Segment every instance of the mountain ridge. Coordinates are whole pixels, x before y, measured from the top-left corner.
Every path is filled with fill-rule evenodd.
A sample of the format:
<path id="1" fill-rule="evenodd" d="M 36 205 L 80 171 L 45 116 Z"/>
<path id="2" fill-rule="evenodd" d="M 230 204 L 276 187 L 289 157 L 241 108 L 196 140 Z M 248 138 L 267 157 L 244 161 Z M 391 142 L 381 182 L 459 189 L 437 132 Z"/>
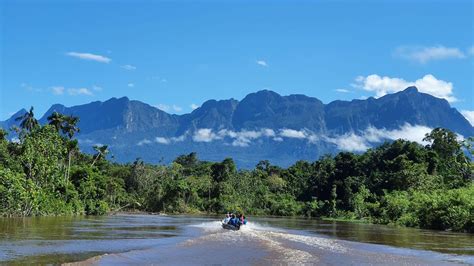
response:
<path id="1" fill-rule="evenodd" d="M 399 130 L 407 125 L 423 128 L 445 127 L 465 136 L 474 136 L 474 129 L 464 117 L 445 100 L 420 92 L 413 86 L 402 91 L 381 97 L 347 101 L 338 100 L 325 104 L 317 98 L 298 94 L 283 96 L 273 91 L 265 90 L 249 94 L 239 101 L 234 99 L 218 100 L 208 100 L 191 112 L 179 115 L 171 114 L 145 103 L 125 97 L 116 98 L 68 107 L 61 104 L 53 104 L 39 120 L 43 124 L 47 123 L 47 116 L 55 111 L 69 115 L 79 116 L 81 132 L 77 135 L 82 149 L 91 150 L 91 145 L 100 143 L 109 144 L 119 161 L 129 161 L 139 157 L 147 161 L 170 160 L 180 154 L 196 151 L 206 160 L 220 160 L 229 156 L 234 157 L 241 166 L 252 167 L 260 160 L 268 159 L 284 166 L 300 159 L 313 160 L 326 153 L 333 153 L 341 149 L 340 141 L 356 150 L 370 145 L 369 140 L 365 140 L 358 146 L 351 147 L 351 135 L 361 136 L 369 128 L 388 131 Z M 19 122 L 12 117 L 0 123 L 3 128 L 7 128 Z M 27 111 L 22 109 L 17 114 Z"/>

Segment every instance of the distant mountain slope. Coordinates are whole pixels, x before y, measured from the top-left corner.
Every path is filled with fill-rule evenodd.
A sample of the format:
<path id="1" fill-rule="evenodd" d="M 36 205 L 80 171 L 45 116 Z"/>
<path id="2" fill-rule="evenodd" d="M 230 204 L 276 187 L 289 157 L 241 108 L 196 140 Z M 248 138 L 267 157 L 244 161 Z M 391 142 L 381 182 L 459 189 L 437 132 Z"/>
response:
<path id="1" fill-rule="evenodd" d="M 54 111 L 80 117 L 81 133 L 77 136 L 83 149 L 87 151 L 96 143 L 109 144 L 112 152 L 119 161 L 130 161 L 138 157 L 151 162 L 168 162 L 178 155 L 194 151 L 198 152 L 202 159 L 213 160 L 221 160 L 226 157 L 234 157 L 240 167 L 253 167 L 259 160 L 268 159 L 274 163 L 286 166 L 299 159 L 314 160 L 326 153 L 332 153 L 342 149 L 357 151 L 367 148 L 374 142 L 403 136 L 403 130 L 412 129 L 411 135 L 424 135 L 419 131 L 437 127 L 445 127 L 464 136 L 474 136 L 474 129 L 462 115 L 446 101 L 420 92 L 413 86 L 403 91 L 378 98 L 370 98 L 365 100 L 335 101 L 325 105 L 318 99 L 302 95 L 282 96 L 274 92 L 266 90 L 250 94 L 240 101 L 234 100 L 210 100 L 190 113 L 182 115 L 172 115 L 147 104 L 125 98 L 112 98 L 104 102 L 95 102 L 71 107 L 55 104 L 39 119 L 42 124 L 47 123 L 47 117 Z M 15 118 L 27 111 L 23 109 L 9 119 L 0 123 L 0 127 L 7 128 L 18 123 Z M 371 136 L 367 136 L 369 127 Z"/>
<path id="2" fill-rule="evenodd" d="M 324 105 L 320 100 L 302 95 L 281 96 L 274 92 L 266 90 L 247 95 L 238 105 L 234 113 L 233 122 L 234 128 L 239 129 L 268 128 L 295 128 L 293 129 L 307 128 L 319 132 L 325 132 L 324 109 Z"/>
<path id="3" fill-rule="evenodd" d="M 379 128 L 395 129 L 406 123 L 414 125 L 425 125 L 431 127 L 446 127 L 463 135 L 469 136 L 474 134 L 473 128 L 467 120 L 455 108 L 451 108 L 448 102 L 444 99 L 440 99 L 425 93 L 419 93 L 416 87 L 410 87 L 403 91 L 386 95 L 378 99 L 370 98 L 366 100 L 354 100 L 350 102 L 340 101 L 335 101 L 328 104 L 325 109 L 326 113 L 325 121 L 326 119 L 329 129 L 340 133 L 372 126 Z"/>
<path id="4" fill-rule="evenodd" d="M 8 129 L 12 127 L 12 126 L 19 125 L 20 121 L 16 121 L 15 122 L 16 118 L 23 116 L 27 112 L 24 108 L 15 113 L 8 119 L 4 121 L 0 121 L 0 127 L 6 129 Z"/>

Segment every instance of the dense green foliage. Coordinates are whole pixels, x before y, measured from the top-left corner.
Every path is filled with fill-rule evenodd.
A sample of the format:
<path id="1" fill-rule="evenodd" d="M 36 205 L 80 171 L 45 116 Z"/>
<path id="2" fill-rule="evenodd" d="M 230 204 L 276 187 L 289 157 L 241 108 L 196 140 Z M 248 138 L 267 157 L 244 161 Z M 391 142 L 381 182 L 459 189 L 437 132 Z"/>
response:
<path id="1" fill-rule="evenodd" d="M 233 160 L 229 158 L 217 163 L 200 161 L 195 153 L 180 156 L 170 165 L 154 165 L 145 163 L 139 159 L 132 163 L 118 164 L 106 159 L 109 150 L 107 146 L 95 146 L 96 154 L 91 155 L 80 152 L 74 134 L 80 130 L 76 126 L 78 119 L 55 113 L 48 117 L 50 125 L 41 126 L 35 121 L 31 110 L 23 118 L 18 142 L 7 141 L 7 132 L 0 129 L 0 215 L 11 216 L 81 214 L 97 215 L 112 211 L 128 209 L 168 213 L 197 212 L 220 213 L 230 210 L 251 214 L 282 215 L 303 215 L 313 217 L 328 217 L 366 220 L 371 222 L 427 228 L 474 232 L 474 202 L 473 163 L 464 153 L 472 150 L 473 139 L 458 143 L 454 133 L 444 129 L 434 129 L 425 139 L 429 145 L 423 146 L 414 142 L 399 140 L 381 145 L 362 154 L 342 152 L 334 156 L 325 156 L 314 162 L 299 161 L 286 169 L 272 165 L 267 161 L 262 161 L 252 170 L 237 170 Z"/>

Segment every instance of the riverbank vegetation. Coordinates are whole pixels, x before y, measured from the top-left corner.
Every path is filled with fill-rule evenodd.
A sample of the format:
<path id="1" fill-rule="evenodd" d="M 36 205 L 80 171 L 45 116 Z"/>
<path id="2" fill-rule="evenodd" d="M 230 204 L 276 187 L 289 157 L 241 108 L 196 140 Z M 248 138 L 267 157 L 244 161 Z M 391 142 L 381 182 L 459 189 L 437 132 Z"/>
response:
<path id="1" fill-rule="evenodd" d="M 21 128 L 16 129 L 17 141 L 8 141 L 7 132 L 0 129 L 0 214 L 5 216 L 72 215 L 100 215 L 112 211 L 129 209 L 155 212 L 178 213 L 190 213 L 194 212 L 221 213 L 231 210 L 251 214 L 291 216 L 327 217 L 364 220 L 375 223 L 400 225 L 434 229 L 474 232 L 474 203 L 473 164 L 464 152 L 472 152 L 472 139 L 459 142 L 453 132 L 438 127 L 424 138 L 429 144 L 425 146 L 404 140 L 385 143 L 362 154 L 341 152 L 334 156 L 325 156 L 314 162 L 300 161 L 287 168 L 281 168 L 263 160 L 252 170 L 238 170 L 231 157 L 219 162 L 200 161 L 195 153 L 180 156 L 169 165 L 148 164 L 139 159 L 131 163 L 121 164 L 107 160 L 108 146 L 95 146 L 96 153 L 91 155 L 80 151 L 74 136 L 80 130 L 77 126 L 79 118 L 53 113 L 48 119 L 50 124 L 42 126 L 37 122 L 32 109 L 21 118 Z"/>

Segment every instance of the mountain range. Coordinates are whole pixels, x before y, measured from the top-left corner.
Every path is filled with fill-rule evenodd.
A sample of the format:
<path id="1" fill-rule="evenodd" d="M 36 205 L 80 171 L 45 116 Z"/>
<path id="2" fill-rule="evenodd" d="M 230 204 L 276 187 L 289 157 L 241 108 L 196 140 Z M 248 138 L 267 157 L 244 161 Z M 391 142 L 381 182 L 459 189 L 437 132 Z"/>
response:
<path id="1" fill-rule="evenodd" d="M 56 111 L 61 113 L 80 117 L 79 126 L 81 130 L 77 137 L 83 151 L 92 152 L 92 146 L 98 144 L 107 144 L 116 161 L 127 162 L 140 158 L 151 163 L 168 163 L 179 155 L 196 151 L 201 159 L 215 161 L 219 161 L 231 156 L 240 168 L 251 168 L 261 160 L 268 160 L 276 165 L 286 166 L 298 160 L 315 160 L 322 155 L 343 150 L 359 152 L 385 141 L 400 138 L 421 142 L 424 134 L 436 127 L 447 128 L 465 137 L 474 136 L 474 128 L 456 109 L 451 107 L 447 101 L 418 91 L 415 87 L 409 87 L 403 91 L 381 97 L 362 100 L 342 101 L 338 100 L 325 104 L 316 98 L 300 95 L 282 96 L 272 91 L 264 90 L 249 94 L 240 101 L 234 99 L 224 100 L 209 100 L 190 113 L 181 115 L 170 114 L 148 104 L 125 97 L 113 98 L 103 102 L 97 101 L 82 105 L 69 107 L 59 104 L 52 105 L 49 109 L 39 120 L 42 124 L 47 123 L 47 116 Z M 27 111 L 23 109 L 16 113 L 8 120 L 0 122 L 0 126 L 6 129 L 19 123 L 14 119 Z"/>

